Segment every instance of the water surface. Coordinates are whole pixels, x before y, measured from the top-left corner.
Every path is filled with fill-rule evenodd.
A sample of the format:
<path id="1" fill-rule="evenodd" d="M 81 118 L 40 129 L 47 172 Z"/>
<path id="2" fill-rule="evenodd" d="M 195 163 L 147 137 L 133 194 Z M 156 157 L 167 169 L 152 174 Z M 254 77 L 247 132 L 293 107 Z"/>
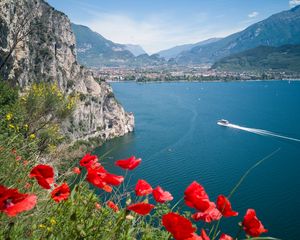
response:
<path id="1" fill-rule="evenodd" d="M 108 151 L 113 150 L 104 161 L 106 166 L 110 171 L 123 174 L 123 171 L 113 166 L 113 159 L 125 158 L 131 155 L 135 155 L 143 159 L 142 163 L 133 173 L 131 180 L 133 186 L 139 178 L 145 179 L 155 187 L 159 185 L 171 192 L 178 201 L 183 195 L 184 190 L 194 179 L 206 188 L 211 200 L 215 200 L 218 194 L 228 194 L 248 168 L 273 151 L 280 148 L 280 152 L 262 164 L 251 173 L 233 196 L 231 201 L 234 208 L 240 213 L 239 217 L 225 220 L 224 231 L 235 236 L 236 228 L 231 226 L 240 220 L 248 208 L 256 209 L 258 216 L 269 231 L 269 235 L 283 239 L 299 239 L 300 191 L 299 169 L 300 165 L 300 143 L 296 141 L 270 136 L 261 135 L 240 129 L 226 128 L 216 124 L 217 120 L 224 118 L 233 123 L 244 127 L 270 131 L 279 135 L 291 138 L 300 139 L 300 82 L 274 81 L 261 81 L 259 82 L 236 82 L 224 83 L 220 82 L 200 83 L 154 83 L 148 84 L 126 83 L 113 83 L 112 85 L 116 96 L 124 106 L 126 110 L 134 112 L 136 123 L 135 132 L 124 137 L 109 142 L 95 151 L 100 155 Z"/>

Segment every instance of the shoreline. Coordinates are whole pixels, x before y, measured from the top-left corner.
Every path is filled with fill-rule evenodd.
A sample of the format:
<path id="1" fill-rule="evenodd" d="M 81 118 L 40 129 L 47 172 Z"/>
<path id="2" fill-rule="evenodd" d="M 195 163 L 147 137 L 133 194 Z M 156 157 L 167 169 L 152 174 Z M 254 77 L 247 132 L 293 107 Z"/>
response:
<path id="1" fill-rule="evenodd" d="M 292 82 L 296 82 L 300 81 L 300 79 L 277 79 L 263 80 L 259 79 L 255 80 L 251 79 L 252 80 L 217 80 L 199 81 L 189 81 L 185 80 L 169 81 L 141 81 L 141 82 L 133 80 L 110 80 L 105 82 L 110 83 L 133 83 L 145 84 L 150 83 L 148 84 L 159 83 L 201 83 L 218 82 L 222 83 L 237 82 L 264 82 L 277 81 Z"/>

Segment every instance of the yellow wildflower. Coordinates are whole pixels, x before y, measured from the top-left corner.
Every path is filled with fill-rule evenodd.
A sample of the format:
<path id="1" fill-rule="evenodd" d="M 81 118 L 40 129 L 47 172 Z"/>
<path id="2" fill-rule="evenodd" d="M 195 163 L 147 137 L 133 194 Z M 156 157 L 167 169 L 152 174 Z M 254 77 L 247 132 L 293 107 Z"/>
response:
<path id="1" fill-rule="evenodd" d="M 52 92 L 54 93 L 58 91 L 58 88 L 56 84 L 52 84 L 51 87 Z"/>
<path id="2" fill-rule="evenodd" d="M 51 224 L 54 225 L 58 223 L 56 221 L 55 218 L 51 218 L 50 221 Z"/>
<path id="3" fill-rule="evenodd" d="M 39 228 L 45 228 L 47 227 L 43 224 L 39 224 Z"/>
<path id="4" fill-rule="evenodd" d="M 13 124 L 9 124 L 9 128 L 14 129 L 15 129 L 15 126 Z"/>
<path id="5" fill-rule="evenodd" d="M 34 134 L 30 134 L 29 137 L 31 139 L 35 139 L 36 137 L 36 135 Z"/>
<path id="6" fill-rule="evenodd" d="M 6 120 L 9 121 L 13 118 L 13 114 L 12 113 L 8 113 L 7 115 L 6 113 Z"/>

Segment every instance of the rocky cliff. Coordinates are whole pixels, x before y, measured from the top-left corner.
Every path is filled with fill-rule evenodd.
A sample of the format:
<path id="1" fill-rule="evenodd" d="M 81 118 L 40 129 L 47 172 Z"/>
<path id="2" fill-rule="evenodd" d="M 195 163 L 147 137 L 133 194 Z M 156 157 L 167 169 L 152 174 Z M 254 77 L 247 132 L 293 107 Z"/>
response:
<path id="1" fill-rule="evenodd" d="M 104 140 L 123 135 L 133 130 L 134 124 L 134 118 L 132 114 L 125 112 L 122 106 L 116 101 L 111 88 L 106 82 L 96 82 L 91 72 L 85 69 L 77 63 L 75 38 L 71 29 L 71 25 L 70 21 L 66 15 L 57 11 L 48 4 L 42 0 L 0 0 L 0 63 L 4 61 L 14 43 L 18 40 L 15 48 L 1 73 L 4 78 L 18 85 L 23 88 L 35 82 L 55 82 L 66 94 L 76 93 L 81 97 L 73 115 L 68 121 L 63 124 L 65 133 L 73 140 L 78 139 L 87 139 L 91 137 L 100 137 Z"/>

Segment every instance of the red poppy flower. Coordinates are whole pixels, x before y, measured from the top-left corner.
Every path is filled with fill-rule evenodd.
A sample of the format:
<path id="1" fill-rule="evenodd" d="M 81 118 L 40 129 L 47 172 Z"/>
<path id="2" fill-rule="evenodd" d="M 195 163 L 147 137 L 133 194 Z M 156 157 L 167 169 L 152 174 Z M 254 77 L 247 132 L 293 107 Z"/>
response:
<path id="1" fill-rule="evenodd" d="M 97 162 L 93 164 L 89 167 L 92 168 L 96 169 L 101 167 L 102 165 L 98 162 Z"/>
<path id="2" fill-rule="evenodd" d="M 143 203 L 138 203 L 130 205 L 126 208 L 129 210 L 135 212 L 141 215 L 145 215 L 149 214 L 154 207 L 154 205 L 147 203 L 145 203 L 141 202 Z"/>
<path id="3" fill-rule="evenodd" d="M 169 213 L 162 216 L 162 224 L 166 229 L 167 231 L 171 233 L 173 237 L 177 240 L 184 240 L 193 237 L 196 228 L 194 228 L 192 224 L 189 220 L 182 216 L 178 214 L 174 213 Z"/>
<path id="4" fill-rule="evenodd" d="M 234 240 L 232 237 L 223 233 L 220 237 L 220 240 Z"/>
<path id="5" fill-rule="evenodd" d="M 107 203 L 106 203 L 108 207 L 112 209 L 114 212 L 118 212 L 119 210 L 118 206 L 113 202 L 111 201 L 107 201 Z"/>
<path id="6" fill-rule="evenodd" d="M 264 228 L 264 227 L 260 220 L 257 218 L 256 213 L 254 209 L 248 209 L 245 216 L 242 224 L 243 226 L 243 228 L 247 234 L 253 237 L 257 237 L 261 235 L 263 233 L 267 232 L 268 230 Z"/>
<path id="7" fill-rule="evenodd" d="M 152 193 L 153 189 L 152 189 L 151 185 L 144 180 L 138 180 L 138 181 L 135 188 L 135 192 L 137 196 L 145 196 Z"/>
<path id="8" fill-rule="evenodd" d="M 48 165 L 45 165 L 41 164 L 36 166 L 31 170 L 29 177 L 32 178 L 36 178 L 37 181 L 40 186 L 46 189 L 50 189 L 52 187 L 49 185 L 53 184 L 54 180 L 54 171 L 52 167 Z"/>
<path id="9" fill-rule="evenodd" d="M 99 210 L 100 208 L 101 210 L 101 205 L 99 203 L 95 203 L 95 208 Z"/>
<path id="10" fill-rule="evenodd" d="M 231 204 L 227 198 L 223 195 L 219 195 L 217 199 L 217 200 L 216 204 L 218 209 L 222 214 L 225 217 L 237 216 L 238 214 L 239 213 L 232 210 Z"/>
<path id="11" fill-rule="evenodd" d="M 80 165 L 80 166 L 88 168 L 92 166 L 97 163 L 98 159 L 99 158 L 95 155 L 90 155 L 89 153 L 87 154 L 81 159 L 79 163 Z"/>
<path id="12" fill-rule="evenodd" d="M 201 232 L 201 236 L 200 236 L 195 233 L 193 233 L 192 237 L 184 240 L 210 240 L 210 239 L 204 230 L 202 228 Z"/>
<path id="13" fill-rule="evenodd" d="M 159 186 L 157 187 L 153 190 L 153 196 L 156 202 L 163 203 L 167 202 L 165 201 L 169 201 L 173 200 L 173 197 L 170 192 L 166 191 L 165 191 Z"/>
<path id="14" fill-rule="evenodd" d="M 193 183 L 188 186 L 184 193 L 184 198 L 186 205 L 192 208 L 194 208 L 201 212 L 205 212 L 208 209 L 212 207 L 215 207 L 215 204 L 212 202 L 210 202 L 209 198 L 205 190 L 200 184 L 195 181 Z"/>
<path id="15" fill-rule="evenodd" d="M 37 199 L 36 195 L 30 194 L 25 194 L 19 193 L 17 189 L 10 189 L 0 185 L 0 211 L 3 212 L 9 216 L 12 217 L 22 212 L 30 210 L 34 208 L 36 204 L 37 200 Z"/>
<path id="16" fill-rule="evenodd" d="M 70 194 L 70 190 L 68 185 L 67 183 L 63 183 L 62 185 L 57 187 L 51 192 L 51 196 L 54 201 L 59 202 L 64 201 L 62 200 L 67 200 Z"/>
<path id="17" fill-rule="evenodd" d="M 118 166 L 123 169 L 132 170 L 136 168 L 140 163 L 141 162 L 141 158 L 138 158 L 138 159 L 134 156 L 129 157 L 131 158 L 119 160 L 115 162 L 115 165 Z"/>
<path id="18" fill-rule="evenodd" d="M 106 183 L 111 185 L 116 186 L 120 185 L 124 180 L 124 177 L 123 176 L 119 176 L 117 175 L 111 174 L 107 172 L 108 173 L 104 173 L 103 175 L 103 179 Z"/>
<path id="19" fill-rule="evenodd" d="M 222 215 L 219 210 L 214 207 L 208 209 L 204 212 L 198 212 L 192 215 L 192 217 L 195 221 L 199 221 L 201 220 L 205 222 L 210 223 L 211 221 L 215 221 L 220 219 L 222 216 Z"/>
<path id="20" fill-rule="evenodd" d="M 201 236 L 203 240 L 210 240 L 210 239 L 206 233 L 204 229 L 202 229 L 201 232 Z"/>
<path id="21" fill-rule="evenodd" d="M 82 172 L 81 171 L 78 167 L 74 167 L 72 171 L 74 171 L 72 172 L 78 175 Z"/>
<path id="22" fill-rule="evenodd" d="M 88 168 L 88 172 L 86 180 L 95 186 L 104 190 L 105 191 L 110 192 L 113 190 L 112 189 L 109 185 L 117 186 L 121 184 L 124 181 L 124 177 L 123 176 L 119 176 L 112 174 L 108 173 L 104 168 L 104 167 L 101 166 L 97 168 Z"/>
<path id="23" fill-rule="evenodd" d="M 193 232 L 192 237 L 184 239 L 187 240 L 203 240 L 203 238 L 195 233 L 194 234 Z"/>
<path id="24" fill-rule="evenodd" d="M 111 192 L 112 190 L 112 188 L 108 185 L 107 184 L 103 179 L 103 174 L 107 173 L 106 172 L 106 170 L 102 167 L 103 168 L 94 169 L 90 168 L 88 169 L 88 173 L 86 179 L 87 181 L 95 186 L 104 190 L 107 192 Z"/>

